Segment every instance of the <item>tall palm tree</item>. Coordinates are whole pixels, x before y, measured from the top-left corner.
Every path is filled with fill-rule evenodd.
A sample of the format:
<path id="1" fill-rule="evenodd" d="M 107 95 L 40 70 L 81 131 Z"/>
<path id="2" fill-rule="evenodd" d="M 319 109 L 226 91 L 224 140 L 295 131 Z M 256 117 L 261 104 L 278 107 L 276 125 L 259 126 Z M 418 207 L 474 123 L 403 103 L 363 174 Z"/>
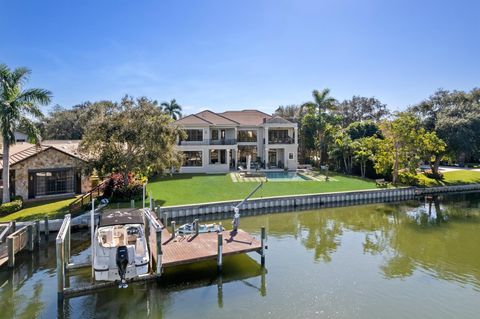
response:
<path id="1" fill-rule="evenodd" d="M 335 109 L 335 105 L 336 99 L 330 96 L 330 89 L 326 88 L 321 91 L 321 92 L 317 90 L 313 90 L 312 95 L 314 101 L 310 102 L 307 102 L 302 105 L 302 108 L 311 109 L 315 111 L 318 114 L 328 111 L 331 111 Z"/>
<path id="2" fill-rule="evenodd" d="M 309 114 L 310 118 L 314 118 L 315 127 L 314 132 L 316 148 L 313 152 L 316 153 L 316 162 L 321 163 L 322 161 L 322 153 L 326 153 L 325 148 L 325 133 L 328 126 L 329 119 L 330 117 L 328 112 L 335 110 L 336 100 L 330 96 L 330 91 L 327 87 L 321 91 L 315 90 L 312 93 L 313 101 L 302 104 L 300 111 L 300 113 Z"/>
<path id="3" fill-rule="evenodd" d="M 9 156 L 10 146 L 15 143 L 15 132 L 20 126 L 24 129 L 31 139 L 37 142 L 41 139 L 37 128 L 32 120 L 36 118 L 42 118 L 43 114 L 40 110 L 39 105 L 46 105 L 50 103 L 51 97 L 51 92 L 43 89 L 23 89 L 24 85 L 27 81 L 31 72 L 29 69 L 22 67 L 10 70 L 8 66 L 4 64 L 0 64 L 0 133 L 2 137 L 3 147 L 3 170 L 2 174 L 3 184 L 3 203 L 10 202 L 9 163 Z"/>
<path id="4" fill-rule="evenodd" d="M 181 110 L 182 112 L 182 107 L 177 103 L 175 99 L 173 99 L 169 102 L 165 102 L 161 103 L 161 107 L 163 108 L 163 111 L 167 113 L 172 119 L 176 120 L 182 116 Z"/>

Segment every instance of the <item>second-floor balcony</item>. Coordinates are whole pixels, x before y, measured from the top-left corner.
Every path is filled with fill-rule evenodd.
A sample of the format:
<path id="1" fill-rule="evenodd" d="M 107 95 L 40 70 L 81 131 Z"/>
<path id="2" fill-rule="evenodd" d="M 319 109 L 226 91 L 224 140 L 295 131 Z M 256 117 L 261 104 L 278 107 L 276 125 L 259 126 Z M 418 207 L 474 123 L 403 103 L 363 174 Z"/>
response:
<path id="1" fill-rule="evenodd" d="M 204 140 L 196 141 L 191 141 L 185 140 L 179 141 L 179 145 L 233 145 L 237 144 L 237 140 L 235 139 L 202 139 Z"/>
<path id="2" fill-rule="evenodd" d="M 294 144 L 295 142 L 294 138 L 292 137 L 280 137 L 278 138 L 273 138 L 269 139 L 268 143 L 271 144 Z"/>

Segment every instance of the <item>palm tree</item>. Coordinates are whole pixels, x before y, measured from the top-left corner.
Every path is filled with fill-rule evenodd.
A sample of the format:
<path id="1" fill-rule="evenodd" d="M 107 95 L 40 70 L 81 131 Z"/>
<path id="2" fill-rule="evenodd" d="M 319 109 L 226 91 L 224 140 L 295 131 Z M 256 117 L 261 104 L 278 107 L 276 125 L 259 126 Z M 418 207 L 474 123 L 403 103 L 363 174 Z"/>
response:
<path id="1" fill-rule="evenodd" d="M 314 119 L 315 126 L 314 131 L 315 140 L 316 148 L 314 153 L 316 153 L 316 161 L 321 164 L 322 160 L 322 153 L 325 152 L 325 133 L 329 123 L 330 119 L 328 112 L 335 110 L 336 100 L 332 97 L 330 97 L 330 91 L 327 87 L 321 91 L 316 90 L 312 91 L 313 101 L 302 104 L 300 111 L 301 114 L 309 114 L 310 118 Z"/>
<path id="2" fill-rule="evenodd" d="M 330 94 L 330 89 L 326 88 L 321 91 L 321 92 L 317 90 L 313 90 L 312 96 L 315 101 L 303 103 L 302 108 L 314 110 L 318 114 L 323 113 L 327 111 L 331 111 L 335 109 L 335 102 L 336 102 L 335 98 L 329 96 Z"/>
<path id="3" fill-rule="evenodd" d="M 43 115 L 39 108 L 39 105 L 47 105 L 51 99 L 51 92 L 43 89 L 23 89 L 23 86 L 28 79 L 31 72 L 29 69 L 22 67 L 11 70 L 4 64 L 0 64 L 0 134 L 2 135 L 3 149 L 3 171 L 2 175 L 3 183 L 3 203 L 10 202 L 9 171 L 10 167 L 9 162 L 9 156 L 10 146 L 15 143 L 15 132 L 20 126 L 24 129 L 31 139 L 37 143 L 40 139 L 39 131 L 32 120 L 36 118 L 41 118 Z"/>
<path id="4" fill-rule="evenodd" d="M 175 99 L 173 99 L 169 102 L 165 102 L 161 103 L 161 107 L 163 108 L 163 111 L 167 113 L 172 119 L 177 120 L 179 117 L 180 119 L 182 115 L 181 110 L 182 112 L 182 107 L 177 103 Z"/>

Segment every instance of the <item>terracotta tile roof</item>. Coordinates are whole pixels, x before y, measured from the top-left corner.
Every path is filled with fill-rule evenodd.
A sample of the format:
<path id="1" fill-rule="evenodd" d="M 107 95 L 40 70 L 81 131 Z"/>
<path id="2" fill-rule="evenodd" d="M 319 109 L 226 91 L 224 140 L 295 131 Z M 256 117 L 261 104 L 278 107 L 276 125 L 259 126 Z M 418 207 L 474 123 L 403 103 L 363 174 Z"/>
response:
<path id="1" fill-rule="evenodd" d="M 266 123 L 277 124 L 290 124 L 293 123 L 283 118 L 278 116 L 274 116 L 267 120 L 266 119 Z"/>
<path id="2" fill-rule="evenodd" d="M 178 120 L 174 123 L 182 125 L 237 125 L 241 123 L 239 123 L 222 115 L 223 114 L 216 113 L 209 110 L 205 110 L 195 114 L 193 114 Z"/>
<path id="3" fill-rule="evenodd" d="M 241 111 L 230 111 L 224 112 L 219 114 L 224 116 L 243 125 L 255 126 L 260 125 L 264 122 L 264 119 L 267 120 L 271 118 L 271 115 L 265 113 L 257 110 L 243 110 Z"/>
<path id="4" fill-rule="evenodd" d="M 192 114 L 175 121 L 175 124 L 182 125 L 210 125 L 214 123 L 212 123 L 197 116 L 193 114 Z"/>
<path id="5" fill-rule="evenodd" d="M 256 110 L 229 111 L 221 113 L 217 113 L 207 110 L 195 114 L 189 115 L 183 118 L 176 121 L 175 123 L 181 125 L 236 125 L 257 126 L 272 118 L 272 116 L 263 112 Z"/>
<path id="6" fill-rule="evenodd" d="M 29 143 L 24 142 L 15 144 L 10 147 L 10 152 L 9 161 L 10 165 L 14 165 L 30 157 L 35 155 L 48 149 L 55 149 L 66 154 L 77 158 L 82 159 L 78 151 L 79 141 L 43 141 L 40 146 Z M 3 165 L 3 159 L 0 159 L 0 166 Z"/>

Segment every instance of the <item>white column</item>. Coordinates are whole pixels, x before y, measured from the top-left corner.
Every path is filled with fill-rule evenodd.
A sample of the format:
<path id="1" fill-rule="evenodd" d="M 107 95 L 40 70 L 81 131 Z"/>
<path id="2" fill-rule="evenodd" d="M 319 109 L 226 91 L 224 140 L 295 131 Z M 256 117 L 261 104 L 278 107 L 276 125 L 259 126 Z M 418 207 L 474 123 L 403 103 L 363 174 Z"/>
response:
<path id="1" fill-rule="evenodd" d="M 268 127 L 265 127 L 264 130 L 264 139 L 265 141 L 264 146 L 263 148 L 265 153 L 264 154 L 265 168 L 268 168 L 268 152 L 269 148 L 268 139 L 268 134 L 269 130 Z"/>
<path id="2" fill-rule="evenodd" d="M 298 145 L 298 126 L 295 126 L 294 131 L 294 141 L 295 145 Z"/>
<path id="3" fill-rule="evenodd" d="M 230 168 L 230 149 L 226 149 L 226 163 L 229 170 Z"/>

